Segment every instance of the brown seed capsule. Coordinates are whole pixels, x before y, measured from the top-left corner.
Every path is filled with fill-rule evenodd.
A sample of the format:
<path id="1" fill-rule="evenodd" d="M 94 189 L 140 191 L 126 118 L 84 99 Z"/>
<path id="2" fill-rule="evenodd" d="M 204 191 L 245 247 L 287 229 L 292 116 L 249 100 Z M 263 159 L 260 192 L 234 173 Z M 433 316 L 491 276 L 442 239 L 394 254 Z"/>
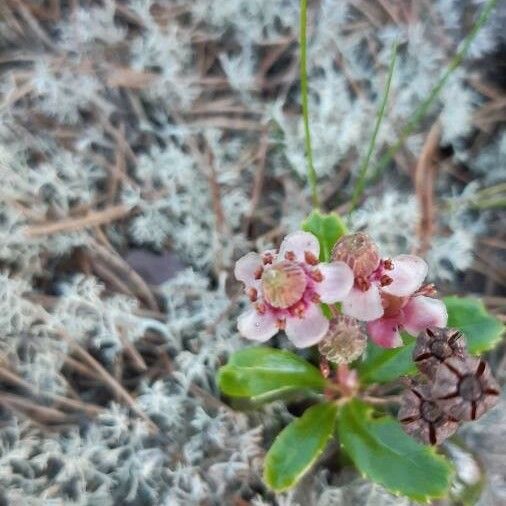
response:
<path id="1" fill-rule="evenodd" d="M 341 238 L 335 245 L 332 252 L 332 259 L 335 261 L 343 261 L 353 270 L 355 277 L 366 279 L 378 266 L 380 262 L 380 256 L 377 247 L 368 235 L 362 232 L 348 235 Z"/>
<path id="2" fill-rule="evenodd" d="M 413 351 L 413 359 L 419 370 L 431 378 L 433 376 L 438 366 L 445 360 L 453 356 L 464 358 L 466 353 L 466 344 L 462 333 L 454 329 L 431 327 L 418 335 L 415 347 Z"/>
<path id="3" fill-rule="evenodd" d="M 456 420 L 476 420 L 497 403 L 500 392 L 500 387 L 492 375 L 488 364 L 483 360 L 469 357 L 465 358 L 451 357 L 441 364 L 436 370 L 431 392 L 433 397 L 444 412 Z"/>
<path id="4" fill-rule="evenodd" d="M 455 420 L 445 414 L 431 396 L 431 389 L 429 385 L 423 384 L 418 384 L 405 391 L 401 403 L 401 407 L 398 414 L 398 418 L 407 434 L 427 444 L 440 444 L 457 430 L 459 423 Z"/>
<path id="5" fill-rule="evenodd" d="M 325 357 L 328 361 L 338 364 L 344 364 L 352 362 L 362 355 L 365 349 L 367 341 L 367 337 L 357 320 L 347 316 L 340 315 L 330 321 L 329 330 L 319 345 L 320 354 Z"/>

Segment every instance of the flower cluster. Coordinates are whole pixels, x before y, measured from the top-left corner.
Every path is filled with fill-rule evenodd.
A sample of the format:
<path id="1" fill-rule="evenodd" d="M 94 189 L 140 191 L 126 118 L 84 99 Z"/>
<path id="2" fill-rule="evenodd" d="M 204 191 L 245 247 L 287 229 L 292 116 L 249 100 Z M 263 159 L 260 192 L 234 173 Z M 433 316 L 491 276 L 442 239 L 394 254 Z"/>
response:
<path id="1" fill-rule="evenodd" d="M 390 259 L 381 259 L 377 246 L 365 233 L 355 233 L 344 237 L 336 243 L 331 257 L 337 261 L 343 261 L 352 268 L 354 275 L 354 285 L 349 294 L 343 302 L 343 313 L 367 323 L 368 333 L 374 342 L 380 346 L 390 348 L 402 345 L 400 330 L 405 330 L 412 335 L 416 336 L 428 326 L 444 327 L 447 322 L 447 312 L 443 302 L 429 296 L 435 293 L 432 285 L 422 286 L 428 271 L 428 267 L 425 261 L 419 257 L 411 255 L 400 255 Z"/>
<path id="2" fill-rule="evenodd" d="M 406 432 L 410 435 L 426 443 L 439 444 L 454 433 L 462 421 L 476 420 L 497 403 L 500 391 L 499 386 L 491 374 L 488 364 L 483 360 L 471 357 L 467 354 L 464 337 L 461 333 L 453 329 L 432 327 L 427 329 L 418 336 L 412 358 L 423 376 L 411 382 L 410 388 L 404 393 L 398 417 Z"/>
<path id="3" fill-rule="evenodd" d="M 400 330 L 405 330 L 415 336 L 429 326 L 445 327 L 447 320 L 447 313 L 443 302 L 431 297 L 434 293 L 433 285 L 422 286 L 428 270 L 427 264 L 420 257 L 409 255 L 400 255 L 392 259 L 382 259 L 376 246 L 368 236 L 360 232 L 344 236 L 334 245 L 331 263 L 318 262 L 320 247 L 317 238 L 308 232 L 299 231 L 288 235 L 281 244 L 279 251 L 269 250 L 261 254 L 249 253 L 237 261 L 235 269 L 235 277 L 244 283 L 247 295 L 254 306 L 239 317 L 238 329 L 245 338 L 263 342 L 269 339 L 282 328 L 296 347 L 308 347 L 324 339 L 336 341 L 335 328 L 323 314 L 320 303 L 342 303 L 342 313 L 351 319 L 367 322 L 367 330 L 373 341 L 380 346 L 390 348 L 402 345 Z"/>

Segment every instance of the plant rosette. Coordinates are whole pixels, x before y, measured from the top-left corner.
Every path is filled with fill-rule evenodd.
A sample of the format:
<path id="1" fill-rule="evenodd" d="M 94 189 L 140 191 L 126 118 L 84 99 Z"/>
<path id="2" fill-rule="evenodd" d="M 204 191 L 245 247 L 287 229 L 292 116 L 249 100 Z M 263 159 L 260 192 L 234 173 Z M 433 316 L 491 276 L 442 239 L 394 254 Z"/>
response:
<path id="1" fill-rule="evenodd" d="M 448 496 L 453 477 L 452 462 L 439 451 L 439 445 L 454 433 L 463 422 L 474 420 L 493 407 L 499 396 L 499 387 L 485 361 L 476 356 L 500 343 L 503 326 L 477 299 L 454 297 L 436 299 L 434 285 L 423 285 L 428 272 L 427 264 L 420 258 L 406 254 L 384 260 L 372 240 L 362 233 L 348 234 L 342 220 L 335 214 L 324 215 L 314 210 L 303 225 L 303 230 L 288 235 L 277 250 L 269 250 L 261 254 L 249 253 L 237 262 L 234 276 L 244 284 L 250 307 L 238 318 L 238 330 L 247 339 L 264 342 L 283 331 L 296 348 L 314 347 L 316 357 L 310 361 L 291 351 L 262 346 L 246 348 L 233 354 L 218 373 L 218 385 L 225 396 L 249 401 L 254 406 L 277 399 L 309 398 L 311 406 L 281 431 L 267 453 L 264 468 L 264 482 L 272 491 L 279 492 L 292 488 L 312 467 L 334 438 L 360 473 L 393 493 L 422 501 Z"/>

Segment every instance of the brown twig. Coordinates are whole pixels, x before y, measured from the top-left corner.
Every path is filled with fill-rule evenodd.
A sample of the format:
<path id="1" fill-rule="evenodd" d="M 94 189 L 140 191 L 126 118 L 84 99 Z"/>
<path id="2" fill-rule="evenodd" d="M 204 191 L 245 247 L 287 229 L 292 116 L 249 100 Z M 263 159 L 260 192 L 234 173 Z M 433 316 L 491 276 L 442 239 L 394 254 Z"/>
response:
<path id="1" fill-rule="evenodd" d="M 82 411 L 91 416 L 95 416 L 103 411 L 102 407 L 92 404 L 83 402 L 78 399 L 72 399 L 49 392 L 43 392 L 42 395 L 52 399 L 55 403 L 67 408 Z M 33 385 L 25 380 L 16 373 L 0 365 L 0 380 L 9 383 L 25 390 L 34 396 L 41 395 L 35 391 Z"/>
<path id="2" fill-rule="evenodd" d="M 54 408 L 45 406 L 41 406 L 26 398 L 11 394 L 4 393 L 0 393 L 0 403 L 13 410 L 21 413 L 44 423 L 68 423 L 72 421 L 72 417 Z"/>
<path id="3" fill-rule="evenodd" d="M 151 430 L 157 432 L 158 429 L 156 425 L 137 405 L 134 398 L 131 395 L 101 364 L 68 333 L 62 328 L 58 334 L 70 345 L 72 349 L 96 374 L 98 379 L 100 379 L 115 395 L 129 406 L 131 410 L 135 413 L 147 423 Z"/>
<path id="4" fill-rule="evenodd" d="M 430 246 L 431 239 L 434 232 L 436 210 L 434 199 L 434 174 L 436 169 L 435 158 L 437 153 L 441 131 L 440 125 L 437 121 L 432 126 L 429 132 L 417 163 L 414 176 L 416 193 L 419 204 L 421 216 L 418 228 L 419 244 L 417 253 L 424 255 Z"/>
<path id="5" fill-rule="evenodd" d="M 123 350 L 130 360 L 131 364 L 135 368 L 137 372 L 145 372 L 148 368 L 141 354 L 137 350 L 133 343 L 129 342 L 125 335 L 124 331 L 122 327 L 118 326 L 118 331 L 123 346 Z"/>
<path id="6" fill-rule="evenodd" d="M 96 211 L 92 211 L 85 216 L 81 217 L 70 217 L 55 221 L 48 222 L 30 225 L 25 229 L 25 234 L 29 237 L 37 237 L 59 233 L 77 231 L 118 220 L 126 217 L 131 212 L 132 208 L 121 203 L 120 205 L 112 206 L 102 210 Z"/>
<path id="7" fill-rule="evenodd" d="M 92 241 L 90 244 L 90 252 L 92 256 L 96 256 L 108 263 L 112 267 L 118 270 L 121 274 L 132 286 L 143 300 L 147 303 L 149 308 L 156 311 L 159 309 L 156 299 L 148 286 L 141 276 L 133 269 L 128 264 L 123 258 L 116 253 L 103 246 L 96 241 Z"/>

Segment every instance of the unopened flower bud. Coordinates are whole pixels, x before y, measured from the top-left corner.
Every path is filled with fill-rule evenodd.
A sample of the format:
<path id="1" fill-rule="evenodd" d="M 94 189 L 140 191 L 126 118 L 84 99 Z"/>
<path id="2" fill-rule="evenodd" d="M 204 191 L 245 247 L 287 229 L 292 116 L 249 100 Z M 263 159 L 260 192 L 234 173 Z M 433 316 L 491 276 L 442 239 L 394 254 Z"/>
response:
<path id="1" fill-rule="evenodd" d="M 418 335 L 413 353 L 413 359 L 418 369 L 431 378 L 440 364 L 447 359 L 454 356 L 464 358 L 466 351 L 466 344 L 462 333 L 454 329 L 431 327 Z"/>
<path id="2" fill-rule="evenodd" d="M 336 318 L 331 320 L 329 328 L 326 335 L 319 344 L 319 352 L 329 361 L 338 364 L 344 364 L 352 362 L 362 355 L 365 349 L 367 341 L 367 336 L 362 330 L 357 320 L 347 316 L 340 315 Z"/>
<path id="3" fill-rule="evenodd" d="M 332 252 L 332 259 L 335 261 L 342 261 L 348 265 L 353 271 L 356 278 L 358 277 L 366 279 L 378 266 L 380 262 L 380 255 L 377 247 L 368 235 L 362 232 L 348 235 L 341 238 L 335 245 Z"/>

